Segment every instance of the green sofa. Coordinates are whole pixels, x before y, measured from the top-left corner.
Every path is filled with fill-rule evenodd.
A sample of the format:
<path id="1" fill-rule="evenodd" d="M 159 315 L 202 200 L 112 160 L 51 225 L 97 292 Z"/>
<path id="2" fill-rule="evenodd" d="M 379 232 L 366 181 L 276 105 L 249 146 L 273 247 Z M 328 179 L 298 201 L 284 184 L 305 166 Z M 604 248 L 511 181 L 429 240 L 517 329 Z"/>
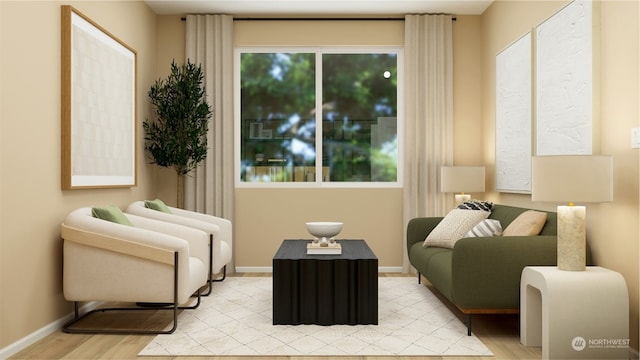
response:
<path id="1" fill-rule="evenodd" d="M 556 266 L 557 242 L 557 216 L 555 212 L 547 212 L 547 221 L 538 236 L 499 236 L 463 238 L 457 241 L 453 249 L 437 247 L 426 247 L 422 244 L 428 235 L 444 217 L 423 217 L 410 220 L 407 229 L 407 241 L 408 257 L 413 267 L 419 272 L 418 276 L 419 282 L 422 275 L 440 292 L 463 313 L 468 315 L 468 333 L 471 334 L 471 314 L 507 313 L 519 313 L 520 276 L 524 266 Z M 504 230 L 521 213 L 531 209 L 495 204 L 489 218 L 499 220 Z M 587 264 L 591 263 L 590 252 L 587 247 Z"/>

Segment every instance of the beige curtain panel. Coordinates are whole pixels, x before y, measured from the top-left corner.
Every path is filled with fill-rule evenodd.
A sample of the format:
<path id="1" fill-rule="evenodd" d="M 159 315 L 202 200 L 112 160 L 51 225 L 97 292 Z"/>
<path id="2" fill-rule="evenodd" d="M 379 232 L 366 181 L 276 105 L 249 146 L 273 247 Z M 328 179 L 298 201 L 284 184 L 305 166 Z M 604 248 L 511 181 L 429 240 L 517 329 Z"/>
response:
<path id="1" fill-rule="evenodd" d="M 205 87 L 207 98 L 213 109 L 213 115 L 209 126 L 208 143 L 209 151 L 203 164 L 187 176 L 185 183 L 185 209 L 224 218 L 233 222 L 234 168 L 234 159 L 233 77 L 233 17 L 228 15 L 188 15 L 186 19 L 186 58 L 196 64 L 201 64 L 205 77 Z M 229 264 L 230 269 L 234 268 L 233 264 Z"/>
<path id="2" fill-rule="evenodd" d="M 403 215 L 405 238 L 407 224 L 410 219 L 423 216 L 442 216 L 453 206 L 452 197 L 447 197 L 439 191 L 439 168 L 443 165 L 451 165 L 453 160 L 453 80 L 452 15 L 406 15 L 405 20 L 405 102 L 404 137 L 405 153 Z M 411 269 L 407 256 L 406 242 L 403 240 L 404 251 L 403 270 L 408 273 Z"/>
<path id="3" fill-rule="evenodd" d="M 209 135 L 207 141 L 209 152 L 204 163 L 189 176 L 185 182 L 185 209 L 222 217 L 231 220 L 233 213 L 233 17 L 226 15 L 187 15 L 186 56 L 194 64 L 201 64 L 205 75 L 205 87 L 207 94 L 207 99 L 214 109 L 209 128 Z"/>

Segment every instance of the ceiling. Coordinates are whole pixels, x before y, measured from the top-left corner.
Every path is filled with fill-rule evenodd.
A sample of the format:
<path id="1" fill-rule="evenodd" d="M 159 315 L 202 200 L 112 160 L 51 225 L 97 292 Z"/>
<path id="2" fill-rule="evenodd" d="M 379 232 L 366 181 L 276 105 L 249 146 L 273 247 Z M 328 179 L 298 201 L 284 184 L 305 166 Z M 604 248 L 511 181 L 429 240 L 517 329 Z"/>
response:
<path id="1" fill-rule="evenodd" d="M 365 15 L 376 16 L 385 16 L 402 15 L 410 13 L 444 13 L 458 15 L 480 15 L 494 0 L 194 0 L 144 0 L 154 12 L 161 15 L 179 15 L 190 14 L 219 13 L 248 16 L 252 15 L 271 16 L 311 15 L 318 16 L 326 15 L 337 16 L 361 16 Z"/>

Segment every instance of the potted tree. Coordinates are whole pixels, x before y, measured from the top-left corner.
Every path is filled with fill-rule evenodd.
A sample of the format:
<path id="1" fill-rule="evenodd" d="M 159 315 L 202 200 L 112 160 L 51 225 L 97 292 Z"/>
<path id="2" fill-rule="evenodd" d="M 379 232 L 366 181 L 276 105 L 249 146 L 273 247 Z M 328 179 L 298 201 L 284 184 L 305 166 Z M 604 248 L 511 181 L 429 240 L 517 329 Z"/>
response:
<path id="1" fill-rule="evenodd" d="M 203 82 L 204 76 L 200 65 L 193 64 L 189 61 L 179 67 L 174 60 L 171 65 L 171 72 L 165 80 L 159 79 L 151 87 L 148 93 L 156 118 L 152 121 L 145 119 L 143 126 L 145 133 L 145 150 L 152 163 L 164 167 L 171 167 L 175 170 L 178 182 L 177 197 L 177 207 L 184 208 L 184 177 L 207 157 L 207 142 L 208 122 L 212 115 L 212 109 L 206 100 Z"/>

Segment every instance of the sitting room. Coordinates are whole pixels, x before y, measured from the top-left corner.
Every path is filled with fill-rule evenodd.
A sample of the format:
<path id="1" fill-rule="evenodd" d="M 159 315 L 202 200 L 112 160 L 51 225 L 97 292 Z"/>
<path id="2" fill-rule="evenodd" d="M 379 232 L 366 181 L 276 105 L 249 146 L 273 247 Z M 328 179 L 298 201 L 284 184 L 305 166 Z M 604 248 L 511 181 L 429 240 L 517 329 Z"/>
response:
<path id="1" fill-rule="evenodd" d="M 636 1 L 494 1 L 218 1 L 15 1 L 0 1 L 0 214 L 0 358 L 28 358 L 259 357 L 450 358 L 538 359 L 543 358 L 638 358 L 640 335 L 640 4 Z M 174 69 L 190 63 L 203 70 L 197 86 L 209 107 L 204 130 L 204 152 L 186 172 L 152 154 L 150 128 L 162 116 L 152 90 L 169 81 Z M 122 326 L 139 330 L 158 329 L 169 334 L 75 334 L 64 331 L 78 313 L 123 301 L 149 309 L 112 320 L 106 313 L 90 314 L 86 327 Z M 125 55 L 106 76 L 90 64 L 109 64 L 104 55 L 92 59 L 82 41 Z M 339 222 L 339 232 L 324 234 L 310 231 L 307 222 Z M 86 270 L 105 258 L 115 271 L 98 274 Z M 99 94 L 114 80 L 123 82 L 126 92 Z M 105 211 L 126 226 L 95 218 Z M 169 244 L 177 249 L 175 257 L 157 249 Z M 118 287 L 138 281 L 146 285 L 120 291 Z M 84 73 L 93 89 L 77 87 Z M 121 159 L 108 166 L 93 166 L 116 156 Z M 558 298 L 565 300 L 564 308 L 549 306 Z M 586 297 L 608 308 L 585 305 Z M 331 301 L 331 310 L 315 307 Z M 144 263 L 145 272 L 130 271 Z M 329 271 L 338 281 L 322 278 Z M 597 327 L 599 332 L 577 331 Z"/>

